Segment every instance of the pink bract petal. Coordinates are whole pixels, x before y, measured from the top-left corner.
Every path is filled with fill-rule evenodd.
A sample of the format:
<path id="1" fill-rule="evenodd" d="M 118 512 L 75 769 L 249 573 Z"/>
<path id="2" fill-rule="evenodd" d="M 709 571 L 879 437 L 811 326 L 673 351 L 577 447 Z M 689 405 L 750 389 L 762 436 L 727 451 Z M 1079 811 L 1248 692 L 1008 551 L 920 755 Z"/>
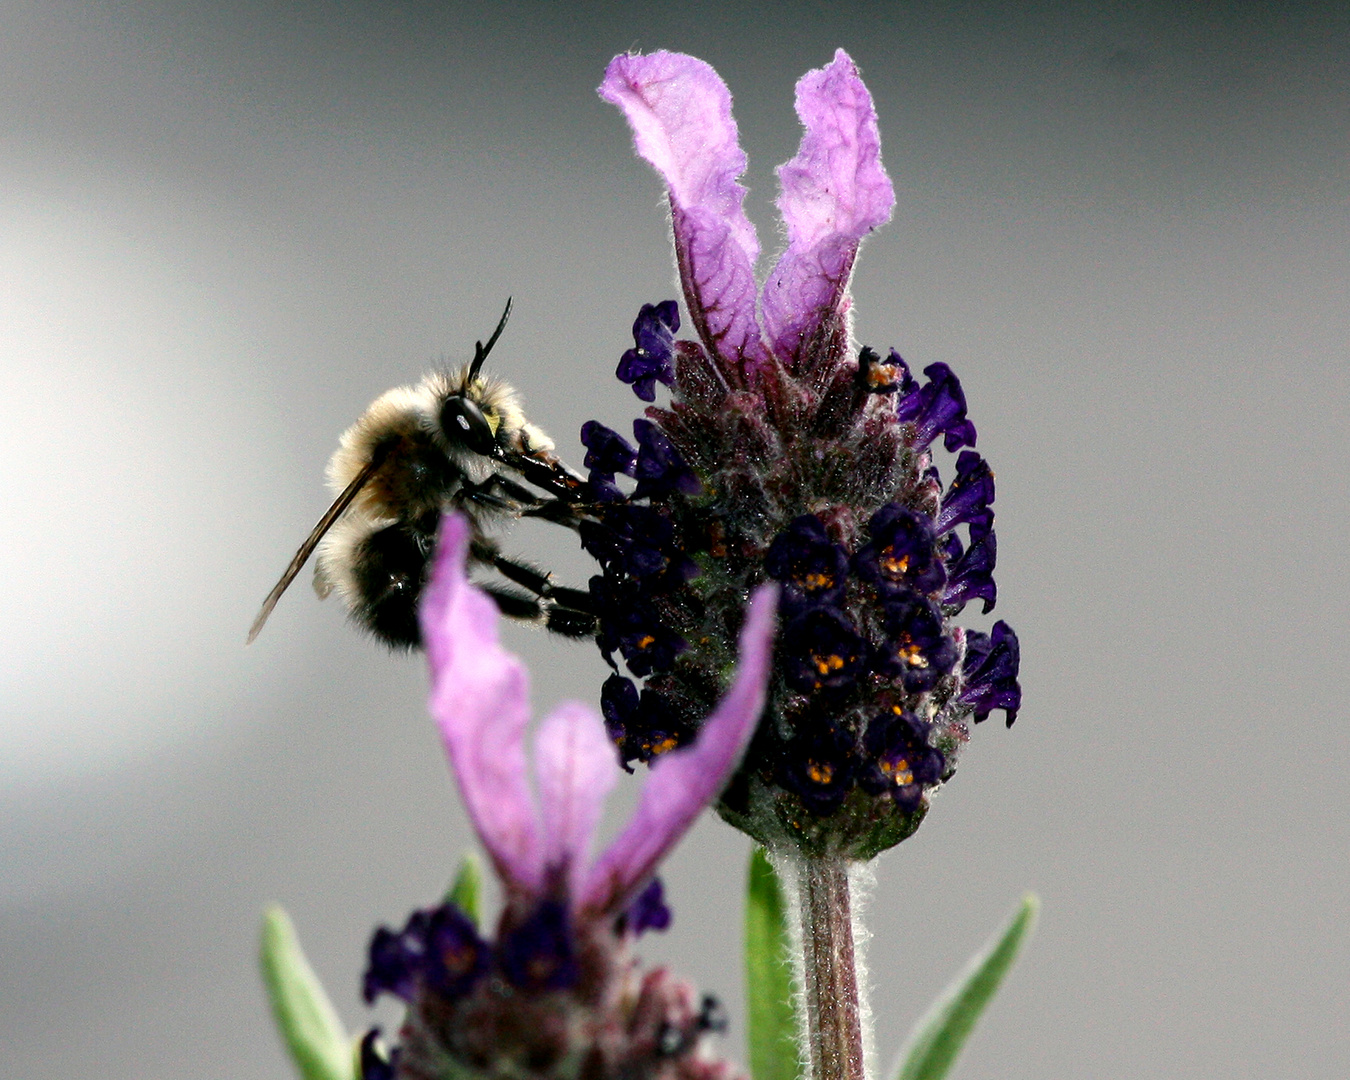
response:
<path id="1" fill-rule="evenodd" d="M 543 868 L 535 805 L 528 779 L 524 741 L 529 718 L 527 673 L 521 661 L 500 647 L 497 630 L 499 615 L 493 601 L 467 581 L 465 567 L 470 536 L 468 522 L 458 514 L 444 517 L 433 570 L 420 607 L 420 622 L 431 673 L 430 711 L 438 723 L 468 814 L 501 879 L 530 893 L 541 889 Z"/>
<path id="2" fill-rule="evenodd" d="M 562 705 L 543 722 L 536 736 L 534 757 L 544 835 L 543 860 L 546 872 L 565 871 L 569 885 L 588 865 L 592 837 L 603 810 L 603 806 L 620 773 L 613 743 L 609 740 L 600 716 L 582 704 L 571 702 Z"/>
<path id="3" fill-rule="evenodd" d="M 632 820 L 598 860 L 578 894 L 581 908 L 596 915 L 618 912 L 650 876 L 660 861 L 725 786 L 751 739 L 763 707 L 771 662 L 776 605 L 776 586 L 766 585 L 757 590 L 748 609 L 740 638 L 740 658 L 734 682 L 714 713 L 706 720 L 693 744 L 665 754 L 652 767 Z"/>
<path id="4" fill-rule="evenodd" d="M 788 246 L 765 284 L 762 311 L 766 335 L 773 352 L 792 368 L 799 368 L 803 347 L 817 347 L 828 335 L 844 335 L 845 294 L 859 243 L 867 233 L 890 219 L 896 197 L 881 160 L 879 132 L 872 100 L 850 57 L 840 48 L 831 64 L 803 75 L 796 88 L 796 110 L 805 129 L 797 156 L 777 169 L 781 187 L 778 205 L 786 228 Z"/>
<path id="5" fill-rule="evenodd" d="M 742 210 L 746 189 L 736 181 L 747 166 L 731 111 L 731 97 L 723 81 L 707 63 L 683 54 L 660 51 L 647 55 L 622 54 L 612 59 L 598 92 L 603 99 L 621 108 L 634 134 L 635 148 L 665 179 L 670 195 L 677 259 L 690 316 L 708 348 L 737 370 L 757 362 L 764 352 L 757 320 L 754 266 L 760 250 L 755 230 Z"/>

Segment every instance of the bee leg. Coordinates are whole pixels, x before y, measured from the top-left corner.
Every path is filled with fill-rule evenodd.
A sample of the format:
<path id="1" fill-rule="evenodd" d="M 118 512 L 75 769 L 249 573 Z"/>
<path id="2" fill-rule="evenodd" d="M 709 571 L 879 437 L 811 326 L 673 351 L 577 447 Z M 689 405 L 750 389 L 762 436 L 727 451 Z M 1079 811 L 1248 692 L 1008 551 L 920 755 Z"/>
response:
<path id="1" fill-rule="evenodd" d="M 526 595 L 517 590 L 505 585 L 493 583 L 488 583 L 478 586 L 491 597 L 501 614 L 507 617 L 529 622 L 541 621 L 546 613 L 543 603 L 539 598 Z"/>
<path id="2" fill-rule="evenodd" d="M 546 612 L 545 625 L 549 631 L 566 637 L 579 639 L 593 637 L 597 631 L 597 621 L 595 615 L 587 612 L 577 611 L 559 606 L 553 606 Z"/>
<path id="3" fill-rule="evenodd" d="M 497 473 L 491 473 L 479 487 L 483 489 L 492 489 L 516 503 L 531 507 L 537 505 L 542 501 L 538 495 L 507 477 Z"/>
<path id="4" fill-rule="evenodd" d="M 523 476 L 529 482 L 559 499 L 566 501 L 577 501 L 586 486 L 584 479 L 570 470 L 558 459 L 543 460 L 538 457 L 514 452 L 503 452 L 503 461 Z"/>
<path id="5" fill-rule="evenodd" d="M 503 555 L 487 540 L 473 542 L 471 553 L 475 561 L 494 567 L 511 585 L 484 585 L 504 616 L 541 623 L 549 630 L 570 637 L 589 637 L 596 632 L 596 617 L 590 593 L 584 590 L 554 585 L 550 574 L 529 564 Z"/>
<path id="6" fill-rule="evenodd" d="M 506 578 L 544 599 L 551 601 L 556 605 L 576 611 L 590 613 L 593 609 L 591 597 L 588 591 L 554 585 L 550 574 L 531 565 L 494 552 L 487 555 L 483 560 L 490 563 Z M 482 557 L 476 549 L 475 557 Z"/>
<path id="7" fill-rule="evenodd" d="M 543 497 L 500 473 L 492 473 L 480 483 L 462 480 L 459 493 L 461 498 L 523 516 L 535 516 L 574 528 L 580 523 L 575 508 L 582 506 L 576 490 L 560 485 L 549 479 L 552 474 L 545 470 L 542 475 L 528 475 L 527 479 L 548 491 L 551 497 Z M 528 458 L 522 458 L 520 462 L 527 462 L 539 469 L 540 464 Z"/>
<path id="8" fill-rule="evenodd" d="M 486 492 L 462 487 L 458 493 L 459 502 L 471 502 L 480 506 L 490 507 L 508 514 L 515 514 L 519 509 L 516 504 Z"/>
<path id="9" fill-rule="evenodd" d="M 482 552 L 476 548 L 473 555 L 492 566 L 506 578 L 537 596 L 546 597 L 552 588 L 551 579 L 549 574 L 529 564 L 509 558 L 496 551 Z"/>
<path id="10" fill-rule="evenodd" d="M 596 631 L 596 617 L 590 612 L 576 610 L 560 605 L 542 597 L 532 597 L 506 585 L 498 584 L 485 584 L 480 587 L 491 597 L 501 613 L 507 617 L 542 625 L 551 632 L 571 638 L 584 638 L 593 636 Z M 565 590 L 570 593 L 577 590 Z"/>
<path id="11" fill-rule="evenodd" d="M 558 498 L 554 498 L 539 502 L 535 505 L 522 511 L 521 516 L 537 518 L 570 528 L 574 530 L 578 529 L 582 519 L 580 511 L 585 512 L 585 505 Z"/>
<path id="12" fill-rule="evenodd" d="M 495 486 L 490 478 L 481 484 L 475 484 L 467 480 L 462 481 L 456 495 L 459 502 L 471 502 L 479 506 L 490 507 L 510 515 L 522 513 L 521 501 L 512 496 L 504 497 L 489 490 Z M 537 497 L 517 485 L 513 485 L 526 497 L 525 507 L 531 507 L 539 501 Z"/>

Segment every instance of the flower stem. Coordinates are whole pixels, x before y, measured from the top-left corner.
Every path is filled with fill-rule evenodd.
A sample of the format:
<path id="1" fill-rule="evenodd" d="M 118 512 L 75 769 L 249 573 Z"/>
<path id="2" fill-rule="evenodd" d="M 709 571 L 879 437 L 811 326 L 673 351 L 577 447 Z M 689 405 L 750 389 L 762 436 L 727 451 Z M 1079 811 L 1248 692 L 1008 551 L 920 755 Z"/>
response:
<path id="1" fill-rule="evenodd" d="M 853 934 L 848 863 L 838 856 L 807 857 L 798 861 L 796 877 L 800 917 L 803 998 L 808 1046 L 807 1064 L 809 1069 L 807 1080 L 865 1080 L 862 1016 Z"/>

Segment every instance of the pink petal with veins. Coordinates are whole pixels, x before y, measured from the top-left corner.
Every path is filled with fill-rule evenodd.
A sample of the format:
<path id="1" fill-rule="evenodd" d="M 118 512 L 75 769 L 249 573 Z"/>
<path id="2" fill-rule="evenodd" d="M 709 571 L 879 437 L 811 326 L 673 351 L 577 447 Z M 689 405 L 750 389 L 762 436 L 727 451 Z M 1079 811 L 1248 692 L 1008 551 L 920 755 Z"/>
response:
<path id="1" fill-rule="evenodd" d="M 620 774 L 615 748 L 606 733 L 602 719 L 593 709 L 573 701 L 562 705 L 541 724 L 535 740 L 534 758 L 544 833 L 543 863 L 548 870 L 564 870 L 569 884 L 586 871 L 593 833 L 602 815 L 604 803 Z"/>
<path id="2" fill-rule="evenodd" d="M 723 81 L 707 63 L 683 54 L 660 51 L 647 55 L 622 54 L 612 59 L 598 93 L 622 110 L 632 130 L 637 152 L 662 174 L 669 191 L 678 265 L 690 315 L 707 348 L 739 372 L 764 356 L 756 312 L 755 264 L 760 250 L 755 230 L 742 210 L 746 189 L 736 181 L 747 166 L 731 111 L 731 97 Z"/>
<path id="3" fill-rule="evenodd" d="M 501 647 L 497 631 L 499 613 L 491 600 L 468 582 L 465 567 L 470 535 L 467 521 L 456 513 L 443 519 L 431 580 L 424 593 L 419 614 L 433 684 L 428 708 L 439 725 L 449 759 L 472 823 L 502 880 L 529 893 L 539 892 L 543 878 L 542 850 L 535 804 L 528 777 L 524 741 L 529 718 L 528 675 L 521 661 Z"/>
<path id="4" fill-rule="evenodd" d="M 859 243 L 867 233 L 890 219 L 896 197 L 881 160 L 879 132 L 872 100 L 850 57 L 840 48 L 829 66 L 806 73 L 796 86 L 796 110 L 805 130 L 797 155 L 778 169 L 781 191 L 778 202 L 789 244 L 766 282 L 761 313 L 770 347 L 791 368 L 801 370 L 807 359 L 803 353 L 831 341 L 842 349 L 848 284 Z"/>

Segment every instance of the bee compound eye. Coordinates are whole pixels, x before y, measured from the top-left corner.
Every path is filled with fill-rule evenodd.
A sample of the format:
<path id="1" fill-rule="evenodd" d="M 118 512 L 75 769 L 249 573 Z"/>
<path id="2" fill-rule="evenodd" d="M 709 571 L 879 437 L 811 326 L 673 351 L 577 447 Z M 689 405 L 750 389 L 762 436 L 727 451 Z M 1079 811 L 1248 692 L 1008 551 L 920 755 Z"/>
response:
<path id="1" fill-rule="evenodd" d="M 475 402 L 460 395 L 453 395 L 446 399 L 440 414 L 440 423 L 446 439 L 453 445 L 463 445 L 475 453 L 484 454 L 490 453 L 495 443 L 493 431 L 482 411 Z"/>

